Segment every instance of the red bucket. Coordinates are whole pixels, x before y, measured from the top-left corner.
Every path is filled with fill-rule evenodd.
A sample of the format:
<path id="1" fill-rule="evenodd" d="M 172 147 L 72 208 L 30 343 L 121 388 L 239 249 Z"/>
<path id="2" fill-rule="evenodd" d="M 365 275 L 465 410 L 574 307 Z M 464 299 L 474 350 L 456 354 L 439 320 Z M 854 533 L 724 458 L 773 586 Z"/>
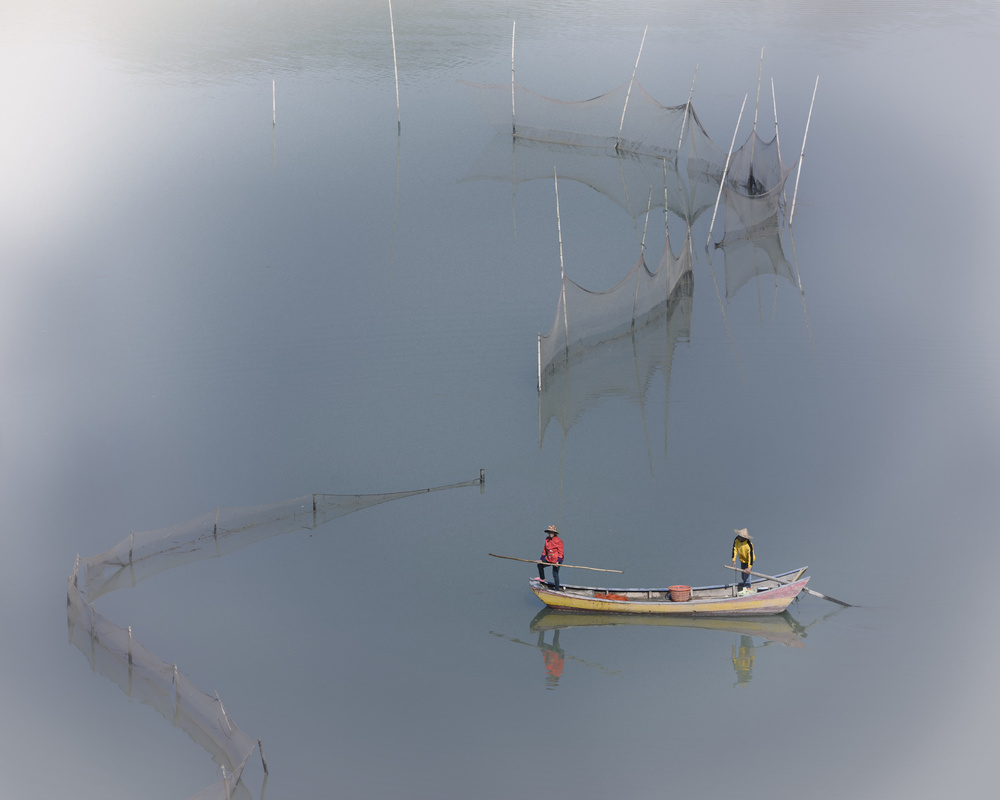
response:
<path id="1" fill-rule="evenodd" d="M 671 601 L 678 602 L 684 602 L 690 600 L 691 594 L 691 587 L 686 585 L 675 585 L 669 587 L 669 593 Z"/>

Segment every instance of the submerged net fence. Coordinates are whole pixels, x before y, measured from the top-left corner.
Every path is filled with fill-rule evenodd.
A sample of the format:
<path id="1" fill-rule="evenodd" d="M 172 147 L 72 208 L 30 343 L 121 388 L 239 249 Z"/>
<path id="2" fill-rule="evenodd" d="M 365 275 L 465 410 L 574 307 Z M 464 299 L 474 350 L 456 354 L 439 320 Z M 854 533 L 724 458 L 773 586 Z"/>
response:
<path id="1" fill-rule="evenodd" d="M 92 669 L 109 678 L 130 697 L 152 707 L 209 753 L 221 772 L 221 779 L 196 795 L 192 800 L 229 800 L 252 797 L 240 778 L 249 758 L 257 747 L 267 773 L 260 739 L 252 739 L 237 726 L 217 695 L 210 695 L 195 686 L 180 670 L 149 651 L 133 637 L 131 628 L 121 628 L 96 611 L 94 600 L 119 588 L 135 586 L 139 581 L 169 569 L 208 558 L 219 558 L 245 546 L 292 531 L 312 530 L 331 520 L 380 503 L 448 489 L 482 485 L 486 479 L 482 470 L 478 479 L 436 487 L 392 493 L 341 495 L 316 493 L 269 505 L 221 509 L 184 523 L 155 530 L 132 533 L 106 552 L 87 558 L 78 558 L 67 585 L 67 620 L 70 642 L 87 657 Z"/>

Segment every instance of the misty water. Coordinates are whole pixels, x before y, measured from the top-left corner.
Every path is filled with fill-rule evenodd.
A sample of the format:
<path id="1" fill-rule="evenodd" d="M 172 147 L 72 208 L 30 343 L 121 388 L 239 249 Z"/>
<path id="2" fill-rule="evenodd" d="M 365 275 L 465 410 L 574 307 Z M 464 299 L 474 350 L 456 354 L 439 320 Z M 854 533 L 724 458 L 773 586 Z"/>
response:
<path id="1" fill-rule="evenodd" d="M 998 457 L 997 166 L 990 153 L 1000 118 L 991 92 L 1000 26 L 993 3 L 690 2 L 393 3 L 399 110 L 387 2 L 286 3 L 243 8 L 226 3 L 66 3 L 7 3 L 0 13 L 0 67 L 5 77 L 0 155 L 0 540 L 3 554 L 0 749 L 5 797 L 187 798 L 217 784 L 222 768 L 183 728 L 127 688 L 67 616 L 66 582 L 76 563 L 142 532 L 318 493 L 342 495 L 402 492 L 486 478 L 485 483 L 400 498 L 154 574 L 95 599 L 94 608 L 226 709 L 241 731 L 264 747 L 245 768 L 239 797 L 508 798 L 537 790 L 556 797 L 977 797 L 992 782 L 998 643 L 992 606 Z M 791 230 L 783 211 L 779 242 L 799 284 L 765 273 L 727 296 L 721 251 L 707 247 L 709 212 L 692 225 L 692 299 L 684 326 L 671 337 L 658 328 L 627 347 L 600 348 L 576 375 L 586 379 L 562 418 L 537 390 L 537 336 L 553 326 L 561 271 L 589 290 L 610 289 L 637 261 L 643 233 L 650 253 L 663 249 L 663 215 L 634 214 L 581 181 L 559 182 L 559 226 L 553 181 L 482 175 L 484 158 L 513 143 L 492 128 L 461 81 L 510 84 L 513 22 L 516 81 L 550 98 L 585 100 L 629 81 L 648 24 L 635 78 L 662 104 L 684 104 L 697 70 L 693 102 L 710 137 L 726 150 L 745 96 L 740 142 L 754 125 L 772 136 L 775 105 L 785 161 L 798 157 L 818 76 Z M 547 524 L 561 528 L 570 563 L 622 570 L 625 586 L 724 583 L 734 528 L 749 527 L 764 573 L 808 565 L 812 588 L 857 605 L 847 609 L 808 595 L 771 623 L 667 625 L 547 615 L 527 586 L 535 567 L 486 555 L 538 556 Z M 683 221 L 668 217 L 675 252 L 685 237 Z"/>

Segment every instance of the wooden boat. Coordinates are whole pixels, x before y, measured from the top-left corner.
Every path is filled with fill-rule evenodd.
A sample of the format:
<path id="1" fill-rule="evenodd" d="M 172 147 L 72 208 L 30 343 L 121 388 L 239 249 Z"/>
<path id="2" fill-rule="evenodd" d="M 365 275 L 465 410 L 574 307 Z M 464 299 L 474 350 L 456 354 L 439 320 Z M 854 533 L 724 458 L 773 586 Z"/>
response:
<path id="1" fill-rule="evenodd" d="M 805 587 L 809 579 L 802 577 L 808 567 L 804 567 L 774 576 L 780 580 L 758 578 L 751 581 L 750 592 L 741 595 L 736 584 L 698 587 L 691 587 L 689 600 L 672 600 L 670 588 L 652 589 L 620 589 L 563 585 L 557 588 L 536 578 L 530 581 L 530 588 L 538 598 L 550 608 L 603 613 L 696 616 L 746 616 L 779 614 L 784 611 Z"/>

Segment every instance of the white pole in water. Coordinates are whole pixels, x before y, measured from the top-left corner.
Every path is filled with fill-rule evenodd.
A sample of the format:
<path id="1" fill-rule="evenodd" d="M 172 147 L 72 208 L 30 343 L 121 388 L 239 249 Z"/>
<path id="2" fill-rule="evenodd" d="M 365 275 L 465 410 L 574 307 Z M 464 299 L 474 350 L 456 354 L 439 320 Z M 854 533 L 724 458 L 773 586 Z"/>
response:
<path id="1" fill-rule="evenodd" d="M 776 97 L 773 76 L 771 82 L 772 93 L 773 109 L 775 124 L 775 138 L 778 152 L 779 164 L 781 160 L 780 151 L 780 142 L 778 126 L 776 103 Z"/>
<path id="2" fill-rule="evenodd" d="M 632 75 L 627 92 L 620 124 L 618 139 L 616 146 L 616 151 L 621 143 L 621 137 L 625 115 L 632 86 L 634 80 L 645 39 L 648 29 L 648 25 L 644 28 L 644 32 L 637 57 Z"/>
<path id="3" fill-rule="evenodd" d="M 765 47 L 762 46 L 759 66 L 757 90 L 755 104 L 755 110 L 753 128 L 751 139 L 751 147 L 749 171 L 750 175 L 753 176 L 753 162 L 755 151 L 756 138 L 757 138 L 756 132 L 759 108 L 759 99 L 763 60 Z"/>
<path id="4" fill-rule="evenodd" d="M 666 160 L 664 157 L 663 162 L 664 196 L 664 209 L 665 231 L 665 242 L 669 244 L 668 217 L 668 207 L 667 184 L 667 171 Z"/>
<path id="5" fill-rule="evenodd" d="M 272 120 L 273 126 L 276 125 L 276 94 L 275 81 L 276 80 L 272 79 Z"/>
<path id="6" fill-rule="evenodd" d="M 693 91 L 697 74 L 698 66 L 697 64 L 689 93 L 689 97 L 686 105 L 677 147 L 678 156 L 680 152 L 683 139 L 683 135 L 686 127 L 688 117 L 690 112 L 691 100 L 693 95 Z"/>
<path id="7" fill-rule="evenodd" d="M 723 173 L 720 182 L 720 187 L 712 217 L 706 247 L 711 244 L 712 238 L 712 233 L 719 203 L 725 184 L 729 163 L 745 105 L 748 95 L 745 96 L 731 144 L 729 152 L 727 156 Z"/>
<path id="8" fill-rule="evenodd" d="M 397 106 L 397 131 L 401 131 L 400 107 L 398 78 L 398 71 L 394 33 L 394 28 L 391 3 L 391 0 L 389 0 L 390 26 L 392 41 L 396 94 Z"/>
<path id="9" fill-rule="evenodd" d="M 511 79 L 512 116 L 512 134 L 516 134 L 515 94 L 515 82 L 514 59 L 514 47 L 516 32 L 516 19 L 513 23 L 512 32 Z"/>
<path id="10" fill-rule="evenodd" d="M 559 208 L 557 174 L 554 167 L 554 176 L 557 218 L 557 226 L 560 260 L 561 282 L 561 299 L 563 308 L 564 324 L 564 330 L 566 338 L 566 353 L 568 359 L 569 353 L 568 324 L 568 318 L 566 306 L 565 285 L 565 279 L 563 253 L 561 234 L 561 224 Z"/>
<path id="11" fill-rule="evenodd" d="M 800 156 L 793 196 L 792 205 L 789 217 L 789 226 L 791 226 L 793 218 L 802 163 L 804 159 L 805 144 L 816 94 L 818 87 L 818 81 L 819 77 L 817 76 L 806 124 Z"/>
<path id="12" fill-rule="evenodd" d="M 540 394 L 541 388 L 541 336 L 540 332 L 537 336 L 537 389 Z"/>

